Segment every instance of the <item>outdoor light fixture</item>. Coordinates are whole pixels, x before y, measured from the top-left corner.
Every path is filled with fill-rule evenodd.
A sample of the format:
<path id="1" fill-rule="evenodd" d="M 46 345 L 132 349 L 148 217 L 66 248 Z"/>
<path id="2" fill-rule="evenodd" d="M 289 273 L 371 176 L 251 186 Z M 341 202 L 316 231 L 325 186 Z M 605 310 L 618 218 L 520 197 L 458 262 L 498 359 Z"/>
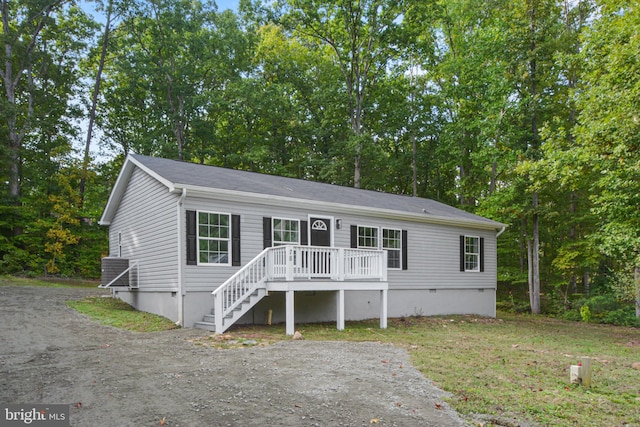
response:
<path id="1" fill-rule="evenodd" d="M 342 228 L 342 220 L 340 219 L 336 219 L 336 229 L 338 229 L 338 230 Z"/>

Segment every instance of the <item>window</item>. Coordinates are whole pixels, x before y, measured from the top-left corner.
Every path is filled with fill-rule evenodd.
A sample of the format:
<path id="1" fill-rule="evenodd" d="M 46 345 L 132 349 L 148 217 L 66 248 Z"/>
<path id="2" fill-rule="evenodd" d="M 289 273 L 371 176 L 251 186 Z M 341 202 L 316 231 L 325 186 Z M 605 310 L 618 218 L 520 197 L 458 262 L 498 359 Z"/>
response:
<path id="1" fill-rule="evenodd" d="M 469 271 L 476 272 L 480 271 L 480 238 L 473 236 L 464 236 L 464 271 Z"/>
<path id="2" fill-rule="evenodd" d="M 358 240 L 357 247 L 360 248 L 379 249 L 378 240 L 378 228 L 374 227 L 358 226 Z"/>
<path id="3" fill-rule="evenodd" d="M 401 237 L 402 235 L 401 230 L 393 229 L 384 229 L 383 227 L 382 232 L 383 236 L 382 241 L 382 248 L 388 251 L 387 252 L 388 268 L 398 269 L 401 268 L 401 255 L 402 241 Z"/>
<path id="4" fill-rule="evenodd" d="M 403 241 L 406 234 L 403 230 L 363 226 L 357 226 L 357 235 L 351 237 L 356 239 L 356 245 L 351 247 L 371 249 L 383 249 L 387 251 L 387 267 L 393 269 L 406 269 L 406 242 Z M 356 233 L 355 225 L 352 233 Z M 382 239 L 379 239 L 380 232 L 382 235 Z"/>
<path id="5" fill-rule="evenodd" d="M 293 220 L 277 218 L 273 218 L 272 230 L 273 236 L 273 246 L 293 244 L 297 245 L 300 244 L 300 220 Z"/>
<path id="6" fill-rule="evenodd" d="M 198 223 L 197 227 L 198 233 L 198 264 L 213 264 L 230 265 L 230 249 L 231 243 L 230 222 L 230 215 L 217 213 L 203 212 L 198 212 Z"/>

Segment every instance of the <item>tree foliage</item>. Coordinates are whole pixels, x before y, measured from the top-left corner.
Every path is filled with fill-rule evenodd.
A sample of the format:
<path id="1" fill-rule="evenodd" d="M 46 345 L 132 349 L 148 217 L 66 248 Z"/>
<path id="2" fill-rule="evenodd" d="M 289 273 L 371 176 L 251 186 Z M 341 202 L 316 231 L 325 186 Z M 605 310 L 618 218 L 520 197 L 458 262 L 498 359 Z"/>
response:
<path id="1" fill-rule="evenodd" d="M 94 20 L 72 1 L 36 0 L 21 3 L 2 1 L 2 67 L 0 74 L 2 115 L 0 253 L 2 271 L 98 276 L 99 258 L 106 248 L 105 231 L 95 225 L 125 154 L 133 152 L 437 199 L 509 224 L 499 240 L 499 287 L 510 291 L 525 286 L 533 312 L 576 309 L 574 295 L 603 293 L 625 301 L 638 299 L 640 254 L 639 167 L 639 10 L 637 1 L 597 0 L 459 0 L 414 2 L 379 0 L 282 0 L 278 2 L 243 0 L 238 11 L 219 10 L 212 1 L 150 0 L 100 2 Z"/>

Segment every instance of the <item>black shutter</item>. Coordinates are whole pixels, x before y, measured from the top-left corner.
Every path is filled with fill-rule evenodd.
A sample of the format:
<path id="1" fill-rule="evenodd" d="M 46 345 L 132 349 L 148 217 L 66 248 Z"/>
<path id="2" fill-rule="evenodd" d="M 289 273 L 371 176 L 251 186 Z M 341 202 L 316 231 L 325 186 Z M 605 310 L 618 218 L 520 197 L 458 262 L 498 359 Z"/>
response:
<path id="1" fill-rule="evenodd" d="M 197 230 L 196 211 L 187 210 L 186 213 L 186 261 L 187 265 L 197 265 Z"/>
<path id="2" fill-rule="evenodd" d="M 308 245 L 308 221 L 300 221 L 300 244 L 304 246 Z"/>
<path id="3" fill-rule="evenodd" d="M 232 215 L 231 222 L 232 228 L 231 232 L 232 240 L 232 266 L 239 266 L 241 265 L 240 226 L 240 215 Z"/>
<path id="4" fill-rule="evenodd" d="M 480 261 L 480 272 L 484 272 L 484 238 L 480 238 L 480 255 L 479 253 Z"/>
<path id="5" fill-rule="evenodd" d="M 263 248 L 267 248 L 272 246 L 272 225 L 271 218 L 269 217 L 263 217 Z"/>
<path id="6" fill-rule="evenodd" d="M 461 234 L 460 239 L 460 271 L 463 272 L 465 271 L 465 236 Z"/>
<path id="7" fill-rule="evenodd" d="M 402 270 L 407 270 L 408 268 L 408 253 L 407 230 L 402 230 L 402 262 Z"/>
<path id="8" fill-rule="evenodd" d="M 358 246 L 358 230 L 357 225 L 351 225 L 350 231 L 351 235 L 351 248 L 357 248 Z"/>

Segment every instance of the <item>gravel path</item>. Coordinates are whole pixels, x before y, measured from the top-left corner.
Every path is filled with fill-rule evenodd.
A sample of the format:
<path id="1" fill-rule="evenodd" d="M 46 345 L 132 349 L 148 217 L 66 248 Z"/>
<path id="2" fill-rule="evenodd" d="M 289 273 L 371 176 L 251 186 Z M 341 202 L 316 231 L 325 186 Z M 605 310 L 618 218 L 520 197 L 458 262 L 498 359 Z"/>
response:
<path id="1" fill-rule="evenodd" d="M 134 333 L 101 325 L 65 306 L 65 301 L 99 293 L 91 289 L 24 287 L 0 287 L 0 403 L 61 403 L 71 405 L 71 425 L 76 426 L 333 426 L 464 426 L 464 421 L 440 401 L 446 394 L 435 387 L 411 366 L 406 351 L 378 343 L 321 342 L 287 340 L 271 346 L 221 350 L 198 346 L 187 340 L 208 335 L 205 331 L 190 329 L 153 333 Z"/>

